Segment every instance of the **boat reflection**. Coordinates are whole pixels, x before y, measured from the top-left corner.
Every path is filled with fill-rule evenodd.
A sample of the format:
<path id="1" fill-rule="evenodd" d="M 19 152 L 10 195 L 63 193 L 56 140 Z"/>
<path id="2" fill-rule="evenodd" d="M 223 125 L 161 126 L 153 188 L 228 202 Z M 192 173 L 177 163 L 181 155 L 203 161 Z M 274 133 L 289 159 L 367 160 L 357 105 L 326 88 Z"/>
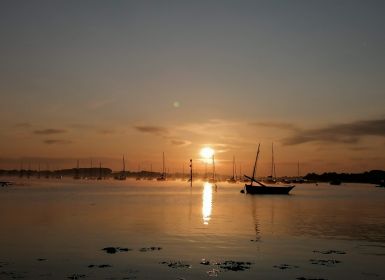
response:
<path id="1" fill-rule="evenodd" d="M 209 183 L 210 182 L 205 182 L 204 185 L 202 197 L 203 200 L 202 205 L 202 213 L 203 223 L 207 226 L 211 218 L 212 210 L 212 204 L 213 188 L 213 184 Z"/>

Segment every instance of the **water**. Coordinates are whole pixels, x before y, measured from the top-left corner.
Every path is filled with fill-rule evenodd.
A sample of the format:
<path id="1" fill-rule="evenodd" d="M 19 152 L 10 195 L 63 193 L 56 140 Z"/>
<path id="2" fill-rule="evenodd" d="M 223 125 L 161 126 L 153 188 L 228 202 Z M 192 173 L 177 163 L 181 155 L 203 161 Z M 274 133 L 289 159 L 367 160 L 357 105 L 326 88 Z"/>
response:
<path id="1" fill-rule="evenodd" d="M 203 182 L 194 182 L 192 189 L 186 182 L 175 181 L 167 182 L 145 181 L 77 181 L 66 179 L 61 181 L 49 180 L 26 180 L 14 186 L 0 189 L 0 279 L 65 279 L 69 277 L 81 279 L 82 274 L 88 279 L 206 279 L 211 276 L 227 279 L 296 279 L 302 277 L 310 279 L 385 279 L 385 273 L 382 268 L 385 260 L 385 189 L 363 184 L 345 184 L 338 186 L 302 184 L 294 188 L 289 196 L 254 196 L 240 194 L 241 184 L 218 183 L 217 187 Z M 242 271 L 230 271 L 214 263 L 222 263 L 227 260 L 252 263 Z M 109 255 L 100 249 L 110 246 L 127 248 L 132 250 Z M 209 260 L 209 265 L 200 264 L 202 259 Z M 105 264 L 112 266 L 101 268 L 96 266 Z M 177 268 L 168 267 L 173 261 Z"/>

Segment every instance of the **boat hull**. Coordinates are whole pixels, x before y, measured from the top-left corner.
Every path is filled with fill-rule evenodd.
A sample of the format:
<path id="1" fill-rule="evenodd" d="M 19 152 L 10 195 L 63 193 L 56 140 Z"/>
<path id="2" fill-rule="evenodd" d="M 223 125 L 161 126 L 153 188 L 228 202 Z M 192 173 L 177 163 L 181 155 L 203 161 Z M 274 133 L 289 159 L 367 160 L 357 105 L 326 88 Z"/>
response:
<path id="1" fill-rule="evenodd" d="M 289 192 L 296 186 L 258 186 L 246 184 L 245 186 L 245 190 L 247 194 L 289 194 Z"/>

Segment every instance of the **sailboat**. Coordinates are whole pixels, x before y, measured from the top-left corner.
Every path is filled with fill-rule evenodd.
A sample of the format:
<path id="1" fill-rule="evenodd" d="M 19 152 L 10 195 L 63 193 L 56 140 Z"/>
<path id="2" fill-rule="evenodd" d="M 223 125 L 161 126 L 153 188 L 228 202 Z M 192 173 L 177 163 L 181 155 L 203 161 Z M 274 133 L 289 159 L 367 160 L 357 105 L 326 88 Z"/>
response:
<path id="1" fill-rule="evenodd" d="M 102 180 L 103 178 L 102 165 L 100 161 L 99 168 L 99 177 L 98 175 L 97 180 Z"/>
<path id="2" fill-rule="evenodd" d="M 142 179 L 141 176 L 141 170 L 140 163 L 138 163 L 138 168 L 137 175 L 135 179 L 137 180 L 141 180 Z"/>
<path id="3" fill-rule="evenodd" d="M 235 174 L 236 167 L 235 166 L 235 156 L 233 156 L 233 164 L 232 177 L 227 180 L 228 183 L 235 183 L 237 182 Z"/>
<path id="4" fill-rule="evenodd" d="M 77 160 L 77 167 L 76 167 L 74 179 L 79 180 L 77 179 L 81 179 L 80 175 L 79 160 Z"/>
<path id="5" fill-rule="evenodd" d="M 165 162 L 164 151 L 163 153 L 162 168 L 162 172 L 161 176 L 157 178 L 157 181 L 165 181 L 166 179 L 165 166 Z"/>
<path id="6" fill-rule="evenodd" d="M 212 176 L 211 180 L 210 178 L 208 182 L 211 183 L 215 183 L 217 182 L 215 170 L 215 164 L 214 155 L 212 155 L 212 163 L 213 169 Z"/>
<path id="7" fill-rule="evenodd" d="M 300 164 L 298 160 L 297 167 L 297 178 L 294 179 L 294 182 L 297 183 L 305 183 L 305 179 L 304 178 L 300 176 Z"/>
<path id="8" fill-rule="evenodd" d="M 296 186 L 292 185 L 277 185 L 273 186 L 269 185 L 266 185 L 260 182 L 255 178 L 256 172 L 256 168 L 259 155 L 260 151 L 260 145 L 259 143 L 255 162 L 252 177 L 251 177 L 244 175 L 245 177 L 246 178 L 250 180 L 250 184 L 245 184 L 244 190 L 240 191 L 242 192 L 246 192 L 248 194 L 287 194 Z M 253 185 L 253 183 L 255 183 L 258 185 Z"/>
<path id="9" fill-rule="evenodd" d="M 274 158 L 274 147 L 272 142 L 272 153 L 271 170 L 271 175 L 266 177 L 266 183 L 274 184 L 277 183 L 276 178 L 276 172 Z"/>
<path id="10" fill-rule="evenodd" d="M 119 175 L 115 176 L 114 179 L 119 180 L 126 180 L 126 176 L 125 165 L 125 159 L 123 154 L 123 168 Z"/>

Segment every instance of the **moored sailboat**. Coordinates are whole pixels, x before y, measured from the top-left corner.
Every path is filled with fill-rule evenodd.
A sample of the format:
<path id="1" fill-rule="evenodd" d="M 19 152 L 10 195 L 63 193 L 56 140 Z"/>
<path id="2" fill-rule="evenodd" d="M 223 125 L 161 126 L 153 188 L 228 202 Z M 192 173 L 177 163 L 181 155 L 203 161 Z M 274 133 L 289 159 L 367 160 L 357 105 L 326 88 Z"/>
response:
<path id="1" fill-rule="evenodd" d="M 125 159 L 123 154 L 123 168 L 119 175 L 115 176 L 114 179 L 119 180 L 126 180 L 126 176 L 125 165 Z"/>
<path id="2" fill-rule="evenodd" d="M 215 170 L 215 166 L 214 153 L 212 156 L 212 165 L 213 169 L 212 174 L 212 178 L 211 178 L 207 181 L 210 183 L 217 183 L 216 175 Z"/>
<path id="3" fill-rule="evenodd" d="M 157 181 L 166 181 L 165 163 L 165 158 L 164 153 L 163 151 L 162 164 L 162 172 L 161 176 L 157 178 Z"/>
<path id="4" fill-rule="evenodd" d="M 252 177 L 251 177 L 244 175 L 245 177 L 246 178 L 250 180 L 250 184 L 245 184 L 244 190 L 240 191 L 242 192 L 246 192 L 248 194 L 287 194 L 296 186 L 292 185 L 276 185 L 272 186 L 270 185 L 266 185 L 260 182 L 255 178 L 256 172 L 256 168 L 259 155 L 260 151 L 260 145 L 259 143 L 255 162 Z M 255 183 L 258 185 L 253 185 L 253 183 Z"/>
<path id="5" fill-rule="evenodd" d="M 235 162 L 235 156 L 233 156 L 233 166 L 232 173 L 232 177 L 228 179 L 227 180 L 228 183 L 236 183 L 237 181 L 235 171 L 236 171 Z"/>

